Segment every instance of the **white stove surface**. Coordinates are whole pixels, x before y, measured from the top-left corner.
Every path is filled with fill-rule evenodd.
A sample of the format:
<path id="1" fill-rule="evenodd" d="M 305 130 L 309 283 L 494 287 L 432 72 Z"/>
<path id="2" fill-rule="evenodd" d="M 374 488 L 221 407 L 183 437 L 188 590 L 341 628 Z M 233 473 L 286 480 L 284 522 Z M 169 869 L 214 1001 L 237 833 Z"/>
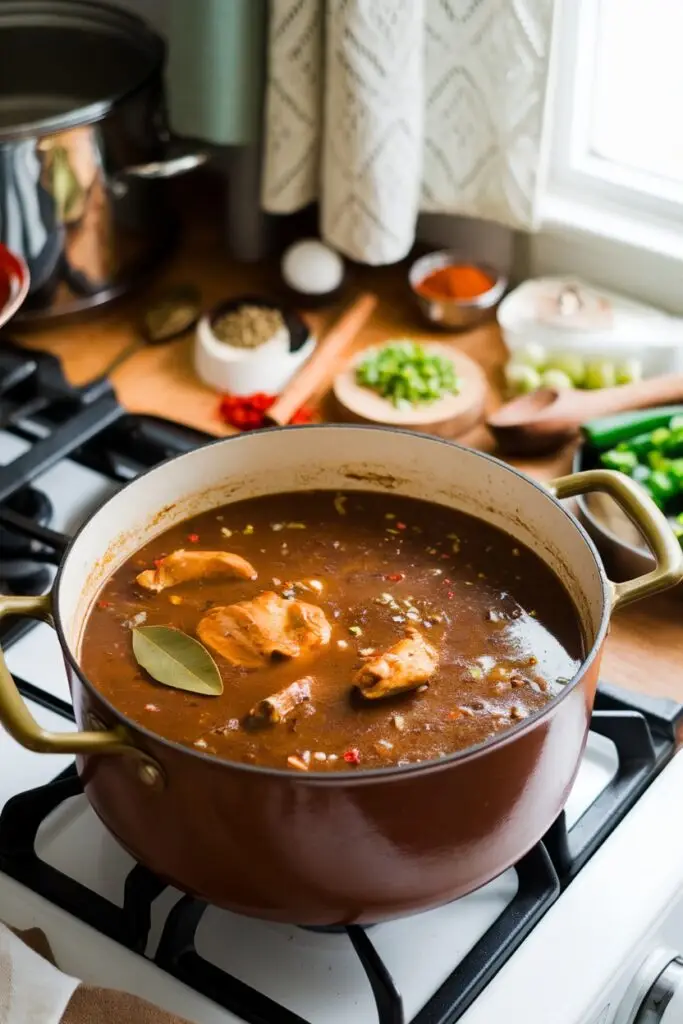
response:
<path id="1" fill-rule="evenodd" d="M 610 986 L 626 984 L 621 975 L 667 908 L 683 895 L 683 815 L 673 812 L 683 791 L 683 752 L 667 768 L 467 1012 L 460 1024 L 612 1024 L 613 1014 L 598 1016 Z M 378 1017 L 368 983 L 347 936 L 309 933 L 303 929 L 250 920 L 210 907 L 197 930 L 197 950 L 200 955 L 316 1024 L 375 1024 Z M 37 925 L 46 931 L 62 970 L 95 983 L 130 990 L 198 1024 L 229 1024 L 238 1018 L 0 873 L 0 919 L 19 927 Z M 375 926 L 369 934 L 403 996 L 406 1021 L 410 1021 L 513 898 L 517 890 L 517 873 L 512 869 L 477 892 L 448 906 L 410 918 Z M 82 796 L 66 802 L 47 820 L 39 834 L 37 848 L 41 858 L 121 906 L 124 881 L 134 862 L 106 832 Z M 72 532 L 84 516 L 114 489 L 109 480 L 66 461 L 35 482 L 55 502 L 54 528 Z M 70 697 L 57 640 L 48 626 L 40 624 L 7 651 L 10 671 L 68 701 Z M 71 762 L 70 758 L 34 754 L 21 748 L 0 728 L 0 809 L 13 794 L 48 782 Z M 566 809 L 569 823 L 575 822 L 612 778 L 618 763 L 612 742 L 592 734 Z M 181 894 L 169 889 L 155 903 L 148 953 L 154 953 L 167 912 Z M 61 718 L 35 705 L 29 708 L 44 727 L 60 731 L 72 727 Z M 24 444 L 0 432 L 0 463 L 18 455 Z M 668 939 L 683 949 L 683 934 Z M 676 919 L 683 933 L 683 907 Z"/>

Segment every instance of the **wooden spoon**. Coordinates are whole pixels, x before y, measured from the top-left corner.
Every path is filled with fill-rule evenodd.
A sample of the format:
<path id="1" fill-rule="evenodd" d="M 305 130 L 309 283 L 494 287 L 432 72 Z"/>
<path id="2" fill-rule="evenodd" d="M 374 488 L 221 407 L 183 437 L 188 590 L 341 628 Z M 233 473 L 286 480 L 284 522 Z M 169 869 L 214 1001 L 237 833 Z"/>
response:
<path id="1" fill-rule="evenodd" d="M 683 398 L 683 374 L 652 378 L 627 385 L 590 391 L 542 389 L 517 398 L 503 405 L 487 419 L 487 425 L 494 435 L 501 450 L 511 454 L 543 453 L 550 451 L 575 438 L 582 423 L 604 415 L 680 402 Z"/>
<path id="2" fill-rule="evenodd" d="M 328 376 L 332 375 L 337 364 L 342 358 L 350 344 L 368 320 L 377 305 L 378 298 L 369 292 L 358 297 L 342 315 L 318 344 L 312 354 L 286 386 L 265 416 L 270 422 L 280 425 L 286 425 L 295 413 L 318 389 Z"/>

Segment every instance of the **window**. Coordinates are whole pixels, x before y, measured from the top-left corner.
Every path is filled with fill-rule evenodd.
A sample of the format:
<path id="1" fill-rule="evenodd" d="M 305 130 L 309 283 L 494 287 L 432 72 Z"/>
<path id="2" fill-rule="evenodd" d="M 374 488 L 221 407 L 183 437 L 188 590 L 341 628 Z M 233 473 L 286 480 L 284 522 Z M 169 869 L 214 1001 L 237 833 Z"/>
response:
<path id="1" fill-rule="evenodd" d="M 652 229 L 679 233 L 675 242 L 683 256 L 683 52 L 683 0 L 562 0 L 557 37 L 557 71 L 549 181 L 549 210 L 554 200 L 593 208 L 597 218 L 629 218 Z"/>
<path id="2" fill-rule="evenodd" d="M 600 0 L 599 9 L 594 104 L 589 143 L 592 151 L 597 157 L 631 170 L 653 176 L 664 187 L 683 187 L 683 121 L 681 117 L 681 101 L 683 97 L 683 2 L 676 0 Z"/>

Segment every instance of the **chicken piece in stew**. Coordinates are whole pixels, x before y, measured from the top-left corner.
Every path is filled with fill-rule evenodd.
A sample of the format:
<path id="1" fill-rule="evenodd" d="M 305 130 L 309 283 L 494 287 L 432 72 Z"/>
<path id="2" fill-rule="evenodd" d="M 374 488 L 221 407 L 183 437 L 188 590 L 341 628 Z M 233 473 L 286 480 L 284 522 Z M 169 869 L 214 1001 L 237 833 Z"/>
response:
<path id="1" fill-rule="evenodd" d="M 231 664 L 245 668 L 267 667 L 278 659 L 296 659 L 314 652 L 330 642 L 331 628 L 323 610 L 317 606 L 294 598 L 286 598 L 267 590 L 254 599 L 225 606 L 212 607 L 199 621 L 196 631 L 200 640 Z"/>
<path id="2" fill-rule="evenodd" d="M 344 494 L 316 491 L 255 498 L 205 512 L 155 538 L 118 569 L 105 584 L 87 620 L 81 646 L 81 667 L 100 692 L 124 715 L 165 738 L 227 760 L 297 771 L 361 770 L 439 759 L 492 737 L 540 709 L 559 694 L 578 669 L 585 651 L 577 614 L 563 585 L 535 553 L 503 532 L 472 516 L 417 499 L 355 491 Z M 135 660 L 131 631 L 142 625 L 172 626 L 199 641 L 212 656 L 223 680 L 223 694 L 208 697 L 156 682 Z"/>

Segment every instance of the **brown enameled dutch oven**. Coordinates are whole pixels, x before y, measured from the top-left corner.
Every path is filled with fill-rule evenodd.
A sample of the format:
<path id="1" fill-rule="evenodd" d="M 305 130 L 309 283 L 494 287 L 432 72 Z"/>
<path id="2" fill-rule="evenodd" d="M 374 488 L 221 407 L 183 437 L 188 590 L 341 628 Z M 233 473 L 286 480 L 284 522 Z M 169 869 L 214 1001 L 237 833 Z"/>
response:
<path id="1" fill-rule="evenodd" d="M 325 425 L 258 432 L 223 440 L 170 460 L 124 487 L 98 510 L 70 543 L 50 596 L 0 598 L 0 614 L 26 614 L 54 623 L 65 656 L 79 733 L 50 734 L 34 722 L 0 658 L 0 719 L 16 741 L 36 751 L 75 754 L 87 796 L 106 826 L 136 859 L 179 888 L 239 913 L 307 925 L 376 921 L 442 904 L 476 889 L 513 864 L 540 839 L 562 809 L 575 776 L 586 739 L 609 617 L 616 607 L 676 584 L 683 576 L 683 554 L 660 511 L 627 477 L 601 470 L 572 475 L 544 487 L 493 458 L 435 438 L 381 428 Z M 264 494 L 313 488 L 368 489 L 409 495 L 467 511 L 503 529 L 533 548 L 561 579 L 572 597 L 585 638 L 586 657 L 579 672 L 550 705 L 490 740 L 439 761 L 375 770 L 307 774 L 225 761 L 162 739 L 126 718 L 98 694 L 97 687 L 79 668 L 79 644 L 88 609 L 111 571 L 153 536 L 191 515 L 227 502 Z M 637 523 L 657 559 L 657 569 L 637 579 L 615 585 L 607 578 L 590 538 L 558 500 L 594 489 L 606 490 Z"/>

